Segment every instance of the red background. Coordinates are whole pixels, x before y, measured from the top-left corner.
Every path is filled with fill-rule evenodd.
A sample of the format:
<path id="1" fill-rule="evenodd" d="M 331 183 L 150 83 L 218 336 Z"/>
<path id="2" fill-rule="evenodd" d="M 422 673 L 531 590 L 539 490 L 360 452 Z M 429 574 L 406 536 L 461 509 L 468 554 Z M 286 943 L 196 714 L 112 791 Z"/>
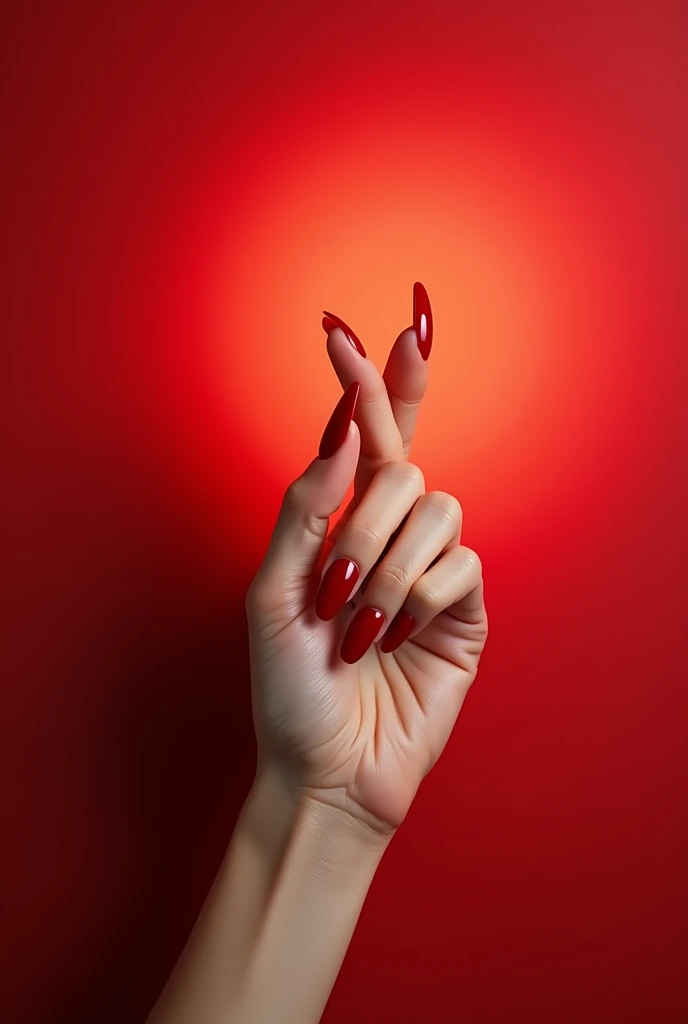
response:
<path id="1" fill-rule="evenodd" d="M 412 281 L 428 287 L 436 322 L 430 384 L 413 453 L 431 487 L 454 492 L 465 507 L 464 539 L 483 559 L 491 634 L 479 674 L 450 742 L 382 862 L 323 1020 L 327 1022 L 687 1022 L 686 599 L 688 484 L 686 393 L 686 125 L 688 10 L 684 3 L 342 4 L 4 4 L 2 17 L 4 286 L 3 455 L 3 695 L 5 1022 L 141 1022 L 165 982 L 214 875 L 252 778 L 254 760 L 243 602 L 287 483 L 309 463 L 340 389 L 326 356 L 319 311 L 330 308 L 352 324 L 380 368 L 395 335 L 410 323 Z"/>

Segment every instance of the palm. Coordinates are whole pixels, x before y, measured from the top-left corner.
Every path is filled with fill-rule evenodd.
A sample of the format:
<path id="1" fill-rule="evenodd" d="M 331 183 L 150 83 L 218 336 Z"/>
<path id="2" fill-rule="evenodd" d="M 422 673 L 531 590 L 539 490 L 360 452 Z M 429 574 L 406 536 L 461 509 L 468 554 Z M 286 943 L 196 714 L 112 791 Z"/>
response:
<path id="1" fill-rule="evenodd" d="M 359 662 L 348 666 L 336 654 L 350 611 L 345 610 L 334 619 L 324 623 L 313 614 L 312 599 L 304 608 L 294 610 L 289 623 L 283 625 L 284 606 L 276 603 L 272 611 L 263 604 L 258 616 L 249 607 L 249 626 L 251 635 L 252 679 L 261 692 L 253 692 L 257 733 L 280 761 L 293 767 L 303 787 L 354 813 L 359 811 L 395 828 L 402 822 L 420 782 L 437 760 L 449 736 L 469 686 L 475 676 L 487 630 L 484 615 L 471 613 L 467 622 L 446 611 L 392 654 L 382 655 L 374 645 Z"/>

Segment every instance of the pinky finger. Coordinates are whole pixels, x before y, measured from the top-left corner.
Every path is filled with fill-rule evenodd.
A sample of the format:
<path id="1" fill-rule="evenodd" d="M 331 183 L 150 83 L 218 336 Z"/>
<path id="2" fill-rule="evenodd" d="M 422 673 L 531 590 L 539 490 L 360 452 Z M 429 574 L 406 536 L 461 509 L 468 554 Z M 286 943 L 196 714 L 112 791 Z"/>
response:
<path id="1" fill-rule="evenodd" d="M 401 609 L 392 620 L 380 643 L 380 652 L 390 653 L 398 648 L 404 641 L 415 637 L 425 629 L 440 613 L 445 612 L 454 620 L 446 631 L 449 638 L 476 633 L 475 640 L 483 643 L 487 625 L 483 596 L 482 562 L 476 552 L 463 545 L 455 545 L 444 552 L 412 586 Z"/>

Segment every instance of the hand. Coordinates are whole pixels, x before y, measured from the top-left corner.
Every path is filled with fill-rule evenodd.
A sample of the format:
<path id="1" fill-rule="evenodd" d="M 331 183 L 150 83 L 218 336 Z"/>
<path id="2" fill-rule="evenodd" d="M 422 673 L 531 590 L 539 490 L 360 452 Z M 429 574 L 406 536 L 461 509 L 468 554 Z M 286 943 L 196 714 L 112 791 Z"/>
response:
<path id="1" fill-rule="evenodd" d="M 376 422 L 390 421 L 383 401 L 369 401 L 370 415 L 360 430 L 353 417 L 364 381 L 355 380 L 343 395 L 323 435 L 319 456 L 287 489 L 265 557 L 247 593 L 253 707 L 258 745 L 258 772 L 274 773 L 311 797 L 343 810 L 365 827 L 388 836 L 402 823 L 419 785 L 442 752 L 478 666 L 487 635 L 481 564 L 477 554 L 460 544 L 461 508 L 456 498 L 439 490 L 425 495 L 422 471 L 402 458 L 411 433 L 397 448 L 398 457 L 375 468 L 376 450 L 372 442 Z M 369 479 L 323 564 L 323 552 L 330 516 L 339 508 L 357 471 Z M 353 587 L 347 599 L 341 569 L 351 561 L 359 571 L 348 578 Z M 363 430 L 369 434 L 368 462 L 360 469 Z M 397 648 L 387 653 L 384 634 L 395 631 Z M 330 337 L 328 345 L 350 343 Z M 353 614 L 352 598 L 361 605 Z"/>

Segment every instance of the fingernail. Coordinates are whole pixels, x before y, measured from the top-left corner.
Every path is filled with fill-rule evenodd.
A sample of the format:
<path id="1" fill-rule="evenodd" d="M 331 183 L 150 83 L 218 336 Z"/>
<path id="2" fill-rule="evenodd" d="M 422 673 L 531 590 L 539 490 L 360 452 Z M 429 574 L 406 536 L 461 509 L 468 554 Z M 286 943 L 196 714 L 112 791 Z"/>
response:
<path id="1" fill-rule="evenodd" d="M 325 311 L 322 323 L 323 328 L 328 332 L 336 327 L 341 328 L 348 338 L 354 347 L 363 357 L 367 357 L 366 352 L 362 344 L 356 335 L 347 324 L 338 317 L 331 313 Z"/>
<path id="2" fill-rule="evenodd" d="M 411 615 L 401 609 L 392 621 L 383 638 L 380 647 L 380 651 L 384 653 L 390 653 L 399 647 L 407 638 L 415 625 L 415 619 Z"/>
<path id="3" fill-rule="evenodd" d="M 359 381 L 354 381 L 342 395 L 325 428 L 320 443 L 318 457 L 323 460 L 332 457 L 341 446 L 346 438 L 351 421 L 353 417 L 360 387 Z"/>
<path id="4" fill-rule="evenodd" d="M 360 609 L 353 618 L 347 630 L 340 649 L 340 656 L 347 664 L 352 664 L 359 660 L 370 647 L 384 622 L 384 615 L 380 610 L 367 606 Z"/>
<path id="5" fill-rule="evenodd" d="M 332 619 L 341 609 L 348 599 L 358 579 L 360 572 L 359 568 L 355 562 L 346 558 L 340 558 L 332 562 L 324 576 L 315 600 L 315 611 L 318 617 L 325 621 Z"/>
<path id="6" fill-rule="evenodd" d="M 421 282 L 415 282 L 413 288 L 413 326 L 416 333 L 418 347 L 423 359 L 427 360 L 432 346 L 433 328 L 432 314 L 428 294 Z"/>

